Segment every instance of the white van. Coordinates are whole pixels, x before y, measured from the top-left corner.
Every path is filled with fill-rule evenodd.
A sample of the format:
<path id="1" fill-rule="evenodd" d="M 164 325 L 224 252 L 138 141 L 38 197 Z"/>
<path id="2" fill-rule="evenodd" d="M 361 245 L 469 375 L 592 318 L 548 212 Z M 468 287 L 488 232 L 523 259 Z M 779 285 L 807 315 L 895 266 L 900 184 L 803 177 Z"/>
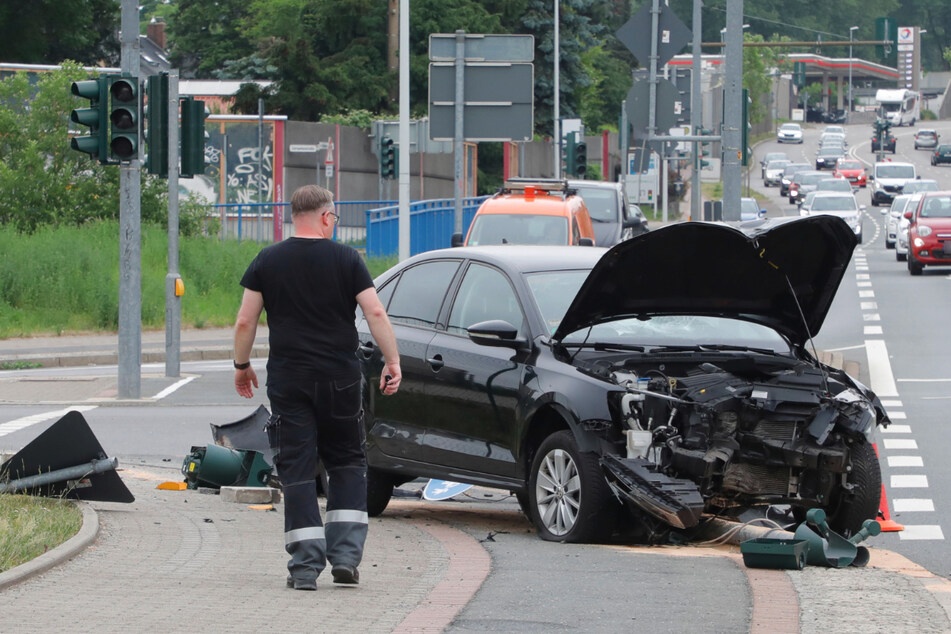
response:
<path id="1" fill-rule="evenodd" d="M 868 177 L 871 196 L 871 205 L 876 206 L 883 204 L 890 205 L 896 195 L 901 195 L 906 182 L 920 178 L 917 173 L 915 165 L 911 163 L 885 161 L 875 163 Z"/>

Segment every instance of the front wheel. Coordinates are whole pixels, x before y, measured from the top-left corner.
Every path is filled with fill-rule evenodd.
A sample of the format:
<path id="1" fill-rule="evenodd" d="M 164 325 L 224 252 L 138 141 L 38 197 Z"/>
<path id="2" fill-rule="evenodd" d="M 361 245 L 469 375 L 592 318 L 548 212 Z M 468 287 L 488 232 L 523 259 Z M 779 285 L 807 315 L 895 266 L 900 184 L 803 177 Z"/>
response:
<path id="1" fill-rule="evenodd" d="M 383 472 L 367 467 L 367 512 L 370 517 L 376 517 L 383 513 L 387 506 L 392 496 L 394 487 L 394 483 L 393 479 Z"/>
<path id="2" fill-rule="evenodd" d="M 832 529 L 847 537 L 856 534 L 862 527 L 865 520 L 876 518 L 879 511 L 882 485 L 880 465 L 873 446 L 866 442 L 856 442 L 851 449 L 851 470 L 846 480 L 853 487 L 850 492 L 844 493 L 836 511 L 829 523 Z"/>
<path id="3" fill-rule="evenodd" d="M 908 270 L 911 275 L 916 276 L 921 275 L 923 269 L 923 265 L 916 261 L 912 251 L 909 246 L 909 250 L 907 254 L 907 266 Z"/>
<path id="4" fill-rule="evenodd" d="M 896 260 L 900 262 L 906 261 L 907 257 L 906 253 L 901 253 L 896 250 Z"/>
<path id="5" fill-rule="evenodd" d="M 563 430 L 548 436 L 539 448 L 533 461 L 529 485 L 529 514 L 542 540 L 573 543 L 603 541 L 613 533 L 620 507 L 613 496 L 602 471 L 598 456 L 593 453 L 580 451 L 571 431 Z"/>

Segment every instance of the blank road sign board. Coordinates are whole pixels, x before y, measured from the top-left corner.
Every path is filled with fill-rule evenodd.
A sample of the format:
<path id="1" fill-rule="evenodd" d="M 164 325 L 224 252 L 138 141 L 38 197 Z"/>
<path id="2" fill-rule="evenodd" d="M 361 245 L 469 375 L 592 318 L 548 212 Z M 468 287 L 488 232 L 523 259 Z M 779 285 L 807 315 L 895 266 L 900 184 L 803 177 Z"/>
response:
<path id="1" fill-rule="evenodd" d="M 533 133 L 533 92 L 534 88 L 533 67 L 532 63 L 467 63 L 464 67 L 463 94 L 463 139 L 470 141 L 482 141 L 531 140 Z M 455 135 L 455 67 L 453 63 L 431 63 L 429 80 L 430 92 L 430 138 L 434 140 L 453 140 Z"/>

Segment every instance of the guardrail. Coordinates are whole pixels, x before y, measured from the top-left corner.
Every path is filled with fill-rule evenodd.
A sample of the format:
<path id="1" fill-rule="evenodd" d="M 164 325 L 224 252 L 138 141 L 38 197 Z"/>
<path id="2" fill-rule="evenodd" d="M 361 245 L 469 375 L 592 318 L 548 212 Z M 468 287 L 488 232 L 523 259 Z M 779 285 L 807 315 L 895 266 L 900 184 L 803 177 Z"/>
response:
<path id="1" fill-rule="evenodd" d="M 274 216 L 276 212 L 283 224 L 282 229 L 283 237 L 292 237 L 294 232 L 291 220 L 289 203 L 232 203 L 212 205 L 210 217 L 216 218 L 220 223 L 219 237 L 223 239 L 252 240 L 260 242 L 274 242 Z M 396 203 L 394 201 L 343 201 L 335 202 L 336 211 L 340 216 L 335 235 L 336 240 L 360 247 L 366 243 L 367 210 Z"/>
<path id="2" fill-rule="evenodd" d="M 451 246 L 451 239 L 454 229 L 454 220 L 455 198 L 418 201 L 410 204 L 410 255 Z M 398 205 L 389 205 L 367 211 L 366 253 L 368 257 L 386 257 L 398 254 L 399 246 Z M 463 234 L 467 231 L 474 215 L 480 204 L 490 196 L 463 198 Z"/>

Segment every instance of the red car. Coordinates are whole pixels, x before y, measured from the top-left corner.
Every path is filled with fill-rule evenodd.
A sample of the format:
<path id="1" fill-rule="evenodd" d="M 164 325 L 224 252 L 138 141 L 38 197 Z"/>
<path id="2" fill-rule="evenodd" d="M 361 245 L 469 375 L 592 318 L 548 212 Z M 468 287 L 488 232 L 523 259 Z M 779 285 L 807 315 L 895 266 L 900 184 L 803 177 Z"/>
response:
<path id="1" fill-rule="evenodd" d="M 951 191 L 924 193 L 916 208 L 904 213 L 904 217 L 909 220 L 907 266 L 911 275 L 920 275 L 924 266 L 951 266 Z"/>
<path id="2" fill-rule="evenodd" d="M 867 183 L 867 176 L 863 164 L 858 160 L 845 157 L 839 159 L 834 167 L 833 176 L 837 178 L 846 178 L 854 187 L 866 187 Z"/>

